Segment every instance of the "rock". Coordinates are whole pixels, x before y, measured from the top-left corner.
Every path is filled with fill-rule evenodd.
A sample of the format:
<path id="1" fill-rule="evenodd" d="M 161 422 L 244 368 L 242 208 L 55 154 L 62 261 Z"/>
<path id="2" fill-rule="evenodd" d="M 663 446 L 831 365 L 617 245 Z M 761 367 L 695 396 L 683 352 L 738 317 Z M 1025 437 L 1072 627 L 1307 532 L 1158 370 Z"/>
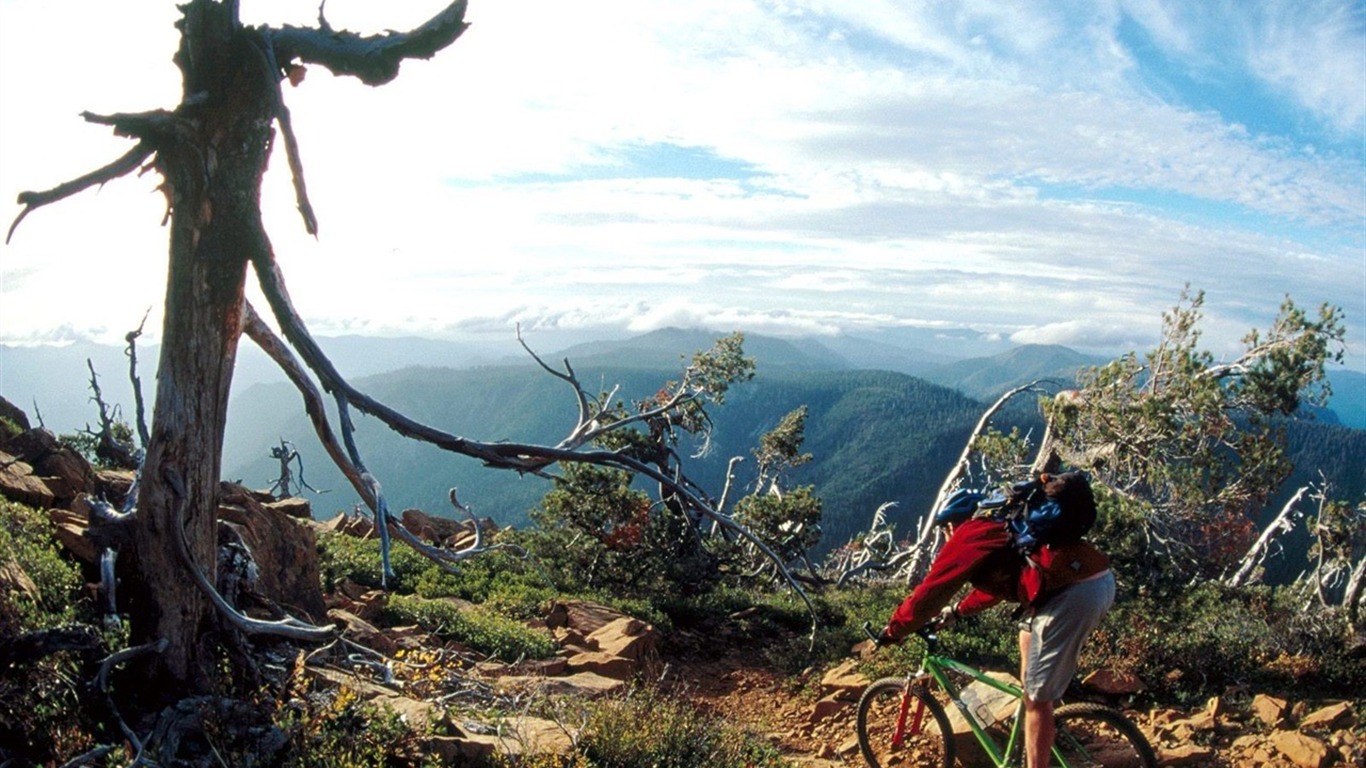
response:
<path id="1" fill-rule="evenodd" d="M 118 507 L 124 502 L 136 478 L 136 471 L 126 469 L 108 469 L 96 468 L 95 472 L 96 486 L 93 494 L 106 500 Z"/>
<path id="2" fill-rule="evenodd" d="M 809 722 L 818 723 L 830 718 L 852 706 L 852 702 L 840 692 L 830 694 L 816 702 L 809 717 Z"/>
<path id="3" fill-rule="evenodd" d="M 570 656 L 567 660 L 568 668 L 575 672 L 589 672 L 618 681 L 627 681 L 634 677 L 638 667 L 638 663 L 630 659 L 612 654 L 599 651 L 584 651 Z"/>
<path id="4" fill-rule="evenodd" d="M 1253 714 L 1264 724 L 1271 727 L 1277 726 L 1285 717 L 1288 707 L 1288 701 L 1265 694 L 1257 694 L 1253 699 L 1251 706 Z"/>
<path id="5" fill-rule="evenodd" d="M 1148 688 L 1139 677 L 1131 673 L 1105 669 L 1100 669 L 1092 673 L 1082 680 L 1082 686 L 1087 689 L 1104 695 L 1113 696 L 1128 695 L 1143 691 Z"/>
<path id="6" fill-rule="evenodd" d="M 393 640 L 374 626 L 352 613 L 339 609 L 332 609 L 327 612 L 328 619 L 344 624 L 344 631 L 348 638 L 359 644 L 388 656 L 393 654 L 397 647 Z"/>
<path id="7" fill-rule="evenodd" d="M 8 553 L 0 553 L 0 594 L 7 592 L 20 594 L 35 602 L 39 600 L 41 595 L 37 585 L 19 563 Z"/>
<path id="8" fill-rule="evenodd" d="M 372 521 L 359 515 L 349 515 L 344 512 L 317 526 L 319 532 L 350 535 L 359 538 L 369 538 L 375 535 L 374 525 Z"/>
<path id="9" fill-rule="evenodd" d="M 1216 696 L 1210 699 L 1203 711 L 1192 716 L 1183 722 L 1196 731 L 1206 731 L 1213 730 L 1218 727 L 1219 721 L 1227 715 L 1227 706 L 1221 697 Z"/>
<path id="10" fill-rule="evenodd" d="M 602 652 L 638 662 L 643 660 L 655 651 L 657 644 L 657 634 L 652 626 L 647 623 L 629 616 L 623 616 L 591 632 L 586 639 L 589 646 Z"/>
<path id="11" fill-rule="evenodd" d="M 219 523 L 232 525 L 250 551 L 258 569 L 258 589 L 263 596 L 276 603 L 295 616 L 313 621 L 321 621 L 327 612 L 322 593 L 315 532 L 310 526 L 262 504 L 239 486 L 223 484 L 220 498 Z"/>
<path id="12" fill-rule="evenodd" d="M 985 721 L 987 725 L 1013 716 L 1018 705 L 1018 699 L 1006 693 L 981 682 L 974 681 L 963 687 L 963 694 L 966 700 L 976 699 L 979 703 L 973 707 L 974 715 Z M 966 735 L 975 743 L 971 736 L 971 729 L 957 707 L 951 706 L 946 708 L 952 732 L 959 737 Z M 1018 681 L 1011 673 L 1001 672 L 986 672 L 988 676 L 996 680 L 1014 685 L 1019 685 Z"/>
<path id="13" fill-rule="evenodd" d="M 1194 744 L 1187 743 L 1171 748 L 1164 748 L 1160 750 L 1159 763 L 1164 766 L 1205 766 L 1210 764 L 1215 756 L 1215 752 L 1210 748 Z"/>
<path id="14" fill-rule="evenodd" d="M 81 493 L 94 491 L 98 485 L 97 475 L 87 460 L 79 454 L 61 444 L 57 444 L 34 465 L 36 471 L 43 476 L 48 486 L 53 492 L 56 504 L 64 506 Z"/>
<path id="15" fill-rule="evenodd" d="M 1324 768 L 1330 764 L 1330 752 L 1326 744 L 1316 738 L 1294 731 L 1278 731 L 1273 733 L 1270 740 L 1275 749 L 1300 768 Z"/>
<path id="16" fill-rule="evenodd" d="M 506 676 L 499 679 L 497 684 L 498 690 L 521 692 L 533 691 L 540 695 L 557 695 L 580 696 L 587 698 L 594 698 L 623 691 L 629 686 L 626 682 L 605 677 L 592 672 L 578 672 L 573 674 L 561 677 L 521 676 Z"/>
<path id="17" fill-rule="evenodd" d="M 53 492 L 42 479 L 36 476 L 31 465 L 4 451 L 0 451 L 0 494 L 15 502 L 39 509 L 46 509 L 53 505 L 55 498 Z"/>
<path id="18" fill-rule="evenodd" d="M 9 420 L 20 433 L 31 429 L 26 413 L 20 408 L 3 397 L 0 397 L 0 419 Z M 4 441 L 12 436 L 0 431 L 0 441 Z"/>
<path id="19" fill-rule="evenodd" d="M 856 671 L 857 661 L 849 659 L 826 671 L 821 680 L 822 691 L 829 693 L 838 693 L 848 697 L 857 698 L 870 682 L 866 676 Z"/>
<path id="20" fill-rule="evenodd" d="M 306 499 L 298 497 L 289 497 L 282 499 L 266 502 L 264 506 L 293 518 L 311 520 L 312 516 L 311 503 Z"/>
<path id="21" fill-rule="evenodd" d="M 1303 717 L 1299 722 L 1300 730 L 1331 730 L 1349 725 L 1353 719 L 1351 707 L 1347 702 L 1341 702 L 1319 709 Z"/>
<path id="22" fill-rule="evenodd" d="M 570 601 L 557 601 L 552 604 L 545 622 L 549 628 L 566 627 L 587 636 L 610 623 L 627 616 L 619 611 L 606 606 L 585 601 L 574 600 Z"/>
<path id="23" fill-rule="evenodd" d="M 75 558 L 89 564 L 98 562 L 102 548 L 89 534 L 89 528 L 87 512 L 88 508 L 79 497 L 74 504 L 78 509 L 72 510 L 53 508 L 48 510 L 48 517 L 53 526 L 53 534 L 60 544 Z"/>
<path id="24" fill-rule="evenodd" d="M 537 755 L 548 754 L 563 755 L 571 752 L 574 745 L 572 733 L 559 723 L 551 720 L 529 716 L 521 716 L 502 722 L 501 727 L 505 739 L 510 743 L 515 743 L 521 747 L 520 754 Z M 519 752 L 509 752 L 514 755 Z"/>

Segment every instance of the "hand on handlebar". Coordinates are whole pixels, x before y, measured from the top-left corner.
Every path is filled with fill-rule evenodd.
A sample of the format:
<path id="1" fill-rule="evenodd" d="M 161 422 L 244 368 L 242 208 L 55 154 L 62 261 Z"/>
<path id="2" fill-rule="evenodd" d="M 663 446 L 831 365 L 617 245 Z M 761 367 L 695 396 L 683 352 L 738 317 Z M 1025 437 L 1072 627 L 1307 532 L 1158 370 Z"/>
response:
<path id="1" fill-rule="evenodd" d="M 872 625 L 870 621 L 865 621 L 863 627 L 864 632 L 873 642 L 878 648 L 899 644 L 902 639 L 895 638 L 890 635 L 887 626 L 876 632 L 872 629 Z"/>
<path id="2" fill-rule="evenodd" d="M 946 629 L 956 623 L 959 615 L 954 605 L 948 605 L 943 608 L 932 622 L 937 629 Z"/>

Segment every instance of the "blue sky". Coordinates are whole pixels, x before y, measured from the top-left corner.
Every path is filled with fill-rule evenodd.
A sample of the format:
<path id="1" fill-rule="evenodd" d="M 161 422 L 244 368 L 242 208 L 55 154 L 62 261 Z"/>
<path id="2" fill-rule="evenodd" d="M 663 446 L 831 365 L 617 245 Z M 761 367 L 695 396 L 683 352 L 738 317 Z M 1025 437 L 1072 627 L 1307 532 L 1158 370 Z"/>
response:
<path id="1" fill-rule="evenodd" d="M 617 335 L 675 324 L 790 335 L 965 325 L 1020 342 L 1059 343 L 1102 354 L 1147 348 L 1185 284 L 1206 291 L 1205 339 L 1218 358 L 1233 355 L 1244 332 L 1268 324 L 1287 292 L 1304 307 L 1329 302 L 1346 311 L 1353 368 L 1366 371 L 1366 12 L 1361 2 L 1268 1 L 928 2 L 801 0 L 591 0 L 470 0 L 468 33 L 430 62 L 410 62 L 396 81 L 375 90 L 314 67 L 300 87 L 286 89 L 321 230 L 316 241 L 301 231 L 282 157 L 275 158 L 263 197 L 267 224 L 297 303 L 315 333 L 503 337 L 514 354 L 513 324 L 552 339 L 556 329 Z M 118 157 L 128 146 L 78 114 L 172 107 L 179 99 L 174 2 L 0 0 L 0 191 L 7 197 L 72 178 Z M 166 242 L 154 177 L 124 179 L 32 214 L 0 254 L 0 342 L 118 339 L 162 300 Z M 366 32 L 416 26 L 441 2 L 332 0 L 324 6 L 332 26 Z M 313 23 L 317 2 L 241 0 L 248 23 Z M 50 44 L 57 29 L 78 55 L 54 56 Z"/>

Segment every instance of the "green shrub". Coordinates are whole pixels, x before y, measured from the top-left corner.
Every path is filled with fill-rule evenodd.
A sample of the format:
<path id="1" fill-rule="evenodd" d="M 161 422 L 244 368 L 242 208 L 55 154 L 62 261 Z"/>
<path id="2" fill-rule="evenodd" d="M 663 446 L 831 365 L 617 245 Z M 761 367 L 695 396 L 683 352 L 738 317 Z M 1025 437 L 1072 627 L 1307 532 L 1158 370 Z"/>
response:
<path id="1" fill-rule="evenodd" d="M 588 704 L 586 725 L 578 749 L 596 768 L 637 768 L 641 766 L 667 766 L 671 768 L 755 768 L 787 765 L 776 749 L 759 735 L 743 731 L 717 717 L 704 713 L 685 702 L 671 698 L 652 689 L 639 689 L 622 698 L 602 700 Z"/>
<path id="2" fill-rule="evenodd" d="M 374 766 L 437 766 L 440 762 L 434 757 L 424 756 L 421 742 L 426 733 L 424 729 L 416 728 L 390 708 L 360 700 L 352 689 L 343 687 L 328 696 L 311 699 L 301 707 L 284 710 L 277 725 L 289 738 L 287 753 L 280 763 L 287 768 L 370 768 Z"/>
<path id="3" fill-rule="evenodd" d="M 81 602 L 83 581 L 78 567 L 63 556 L 46 515 L 29 507 L 0 499 L 0 562 L 11 561 L 27 575 L 36 588 L 37 596 L 0 589 L 0 616 L 11 617 L 15 624 L 9 628 L 0 622 L 0 631 L 19 632 L 58 626 L 75 620 L 77 607 Z"/>
<path id="4" fill-rule="evenodd" d="M 17 665 L 0 673 L 0 746 L 0 762 L 8 755 L 17 762 L 52 763 L 92 748 L 94 728 L 82 703 L 85 692 L 79 683 L 83 674 L 81 660 L 68 653 L 60 653 Z M 90 603 L 83 598 L 81 574 L 77 566 L 64 557 L 45 515 L 38 510 L 0 499 L 0 563 L 20 569 L 34 585 L 36 594 L 0 587 L 0 647 L 22 633 L 70 625 L 89 611 Z M 10 745 L 25 751 L 7 754 Z"/>
<path id="5" fill-rule="evenodd" d="M 396 624 L 416 624 L 443 637 L 462 643 L 474 650 L 509 662 L 524 658 L 544 659 L 554 655 L 557 645 L 551 637 L 543 631 L 533 629 L 520 622 L 479 607 L 462 609 L 450 600 L 425 598 L 414 596 L 394 595 L 388 600 L 385 611 L 386 620 Z"/>

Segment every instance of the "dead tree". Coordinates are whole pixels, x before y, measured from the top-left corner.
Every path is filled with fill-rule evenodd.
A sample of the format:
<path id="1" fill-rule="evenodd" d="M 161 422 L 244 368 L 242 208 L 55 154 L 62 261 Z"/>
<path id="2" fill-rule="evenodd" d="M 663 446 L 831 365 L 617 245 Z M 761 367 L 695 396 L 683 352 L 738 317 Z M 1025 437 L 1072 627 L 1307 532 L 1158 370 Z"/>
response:
<path id="1" fill-rule="evenodd" d="M 322 444 L 375 517 L 382 541 L 386 577 L 391 533 L 447 567 L 470 554 L 427 547 L 390 516 L 380 482 L 366 468 L 350 422 L 353 408 L 375 417 L 399 433 L 498 468 L 539 474 L 558 461 L 588 462 L 623 469 L 656 482 L 672 509 L 752 542 L 776 562 L 778 556 L 724 514 L 671 463 L 669 451 L 643 454 L 627 446 L 610 449 L 595 444 L 606 432 L 643 424 L 664 439 L 673 427 L 706 419 L 701 404 L 722 394 L 726 383 L 744 371 L 726 358 L 695 367 L 631 414 L 610 407 L 610 397 L 588 398 L 567 362 L 561 376 L 574 390 L 580 406 L 580 422 L 560 444 L 548 446 L 470 440 L 418 423 L 352 387 L 322 352 L 295 311 L 260 215 L 260 186 L 278 129 L 294 182 L 299 212 L 308 233 L 318 232 L 280 83 L 305 65 L 317 64 L 376 86 L 392 81 L 404 59 L 431 57 L 465 32 L 465 0 L 457 0 L 412 32 L 364 36 L 331 28 L 320 14 L 318 28 L 243 26 L 235 0 L 191 0 L 182 6 L 181 41 L 175 60 L 185 79 L 181 103 L 173 110 L 85 117 L 137 142 L 125 155 L 102 168 L 48 190 L 20 194 L 21 211 L 9 233 L 33 210 L 142 169 L 162 176 L 170 226 L 169 274 L 157 392 L 135 522 L 130 610 L 132 642 L 146 645 L 163 638 L 167 646 L 153 657 L 144 691 L 154 700 L 214 689 L 214 638 L 230 625 L 243 632 L 270 632 L 309 641 L 326 633 L 290 622 L 251 622 L 238 614 L 214 591 L 213 567 L 218 486 L 226 411 L 239 338 L 244 332 L 270 354 L 298 388 Z M 243 297 L 250 265 L 285 340 L 276 337 Z M 318 387 L 336 402 L 339 430 L 330 426 Z M 797 582 L 780 566 L 789 583 L 806 599 Z"/>
<path id="2" fill-rule="evenodd" d="M 464 0 L 457 0 L 412 32 L 365 36 L 333 29 L 321 18 L 317 28 L 243 26 L 236 0 L 192 0 L 181 6 L 180 43 L 174 59 L 183 76 L 182 99 L 175 109 L 84 117 L 136 142 L 130 150 L 110 164 L 48 190 L 20 194 L 22 209 L 9 233 L 32 211 L 141 169 L 160 174 L 170 228 L 169 272 L 156 395 L 134 533 L 130 640 L 139 645 L 165 638 L 165 651 L 153 656 L 144 692 L 162 699 L 215 689 L 213 639 L 220 628 L 210 600 L 184 572 L 188 564 L 195 576 L 212 567 L 223 432 L 237 346 L 243 325 L 244 287 L 249 263 L 274 275 L 274 253 L 261 221 L 260 186 L 279 128 L 306 230 L 316 234 L 317 222 L 306 194 L 301 165 L 281 87 L 288 69 L 314 64 L 377 86 L 394 79 L 404 59 L 429 57 L 450 44 L 466 29 Z"/>

